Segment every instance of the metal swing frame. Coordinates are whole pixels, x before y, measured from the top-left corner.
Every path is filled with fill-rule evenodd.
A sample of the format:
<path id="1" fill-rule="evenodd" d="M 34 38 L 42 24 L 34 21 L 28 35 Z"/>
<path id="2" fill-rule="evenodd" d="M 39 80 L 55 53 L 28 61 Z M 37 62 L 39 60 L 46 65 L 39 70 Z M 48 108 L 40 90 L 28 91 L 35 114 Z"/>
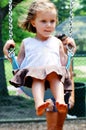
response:
<path id="1" fill-rule="evenodd" d="M 12 39 L 13 37 L 13 27 L 12 20 L 13 22 L 12 15 L 12 0 L 9 0 L 9 39 Z M 15 58 L 15 49 L 11 49 L 13 50 L 9 51 L 9 56 L 12 60 L 12 69 L 14 70 L 19 69 L 19 66 L 16 59 Z M 73 8 L 74 0 L 70 0 L 70 13 L 69 22 L 70 24 L 69 27 L 70 25 L 69 30 L 69 34 L 71 38 L 72 36 L 72 26 L 73 12 Z M 67 71 L 69 69 L 71 62 L 72 57 L 74 56 L 73 49 L 70 49 L 67 45 L 67 49 L 68 61 L 66 67 Z M 20 89 L 28 96 L 33 97 L 32 93 L 31 88 L 28 88 L 24 86 L 21 86 Z M 47 89 L 45 92 L 45 99 L 52 97 L 52 95 L 50 89 Z"/>

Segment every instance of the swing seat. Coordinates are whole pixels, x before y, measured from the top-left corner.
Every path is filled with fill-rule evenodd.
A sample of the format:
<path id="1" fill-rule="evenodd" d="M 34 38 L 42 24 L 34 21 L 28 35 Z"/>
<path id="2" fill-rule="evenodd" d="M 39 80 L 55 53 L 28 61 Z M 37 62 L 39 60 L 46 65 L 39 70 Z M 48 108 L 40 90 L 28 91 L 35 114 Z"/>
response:
<path id="1" fill-rule="evenodd" d="M 14 71 L 17 69 L 19 69 L 19 66 L 15 57 L 15 55 L 14 51 L 13 51 L 9 53 L 10 55 L 11 60 L 12 58 L 12 67 Z M 23 86 L 21 86 L 20 89 L 28 96 L 32 97 L 33 99 L 32 90 L 33 89 Z M 66 67 L 66 69 L 69 69 L 71 61 L 71 59 L 73 56 L 73 55 L 69 50 L 68 57 L 68 61 Z M 49 99 L 47 98 L 53 97 L 53 96 L 49 88 L 45 91 L 45 94 L 44 99 Z"/>
<path id="2" fill-rule="evenodd" d="M 32 89 L 24 86 L 21 86 L 20 88 L 26 95 L 31 97 L 32 98 L 33 98 L 32 91 Z M 44 98 L 45 100 L 50 98 L 53 97 L 53 96 L 49 88 L 45 91 L 45 95 Z"/>

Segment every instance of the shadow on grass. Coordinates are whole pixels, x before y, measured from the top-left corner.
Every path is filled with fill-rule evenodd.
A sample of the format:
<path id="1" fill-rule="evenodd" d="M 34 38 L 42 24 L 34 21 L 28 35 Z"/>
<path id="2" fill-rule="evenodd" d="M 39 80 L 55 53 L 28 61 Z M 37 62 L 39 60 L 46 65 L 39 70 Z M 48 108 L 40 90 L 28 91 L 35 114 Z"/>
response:
<path id="1" fill-rule="evenodd" d="M 25 98 L 21 96 L 8 96 L 6 97 L 0 97 L 0 120 L 12 120 L 21 119 L 19 120 L 23 119 L 34 118 L 36 117 L 35 112 L 34 103 L 33 99 L 31 99 Z"/>

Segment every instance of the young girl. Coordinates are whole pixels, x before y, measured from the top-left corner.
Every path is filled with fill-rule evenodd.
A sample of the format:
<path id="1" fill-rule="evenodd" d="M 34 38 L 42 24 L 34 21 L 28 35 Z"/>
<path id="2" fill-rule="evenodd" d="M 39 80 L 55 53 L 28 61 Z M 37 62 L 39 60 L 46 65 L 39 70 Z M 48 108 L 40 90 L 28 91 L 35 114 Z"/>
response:
<path id="1" fill-rule="evenodd" d="M 42 115 L 45 111 L 45 109 L 49 106 L 49 102 L 47 101 L 44 102 L 44 93 L 46 88 L 49 87 L 50 87 L 51 90 L 54 97 L 56 101 L 56 106 L 60 111 L 64 113 L 65 111 L 67 114 L 67 106 L 64 101 L 64 90 L 63 83 L 64 85 L 65 76 L 69 76 L 66 69 L 65 70 L 65 66 L 67 62 L 67 56 L 64 52 L 63 46 L 60 40 L 52 35 L 53 31 L 54 32 L 57 21 L 57 12 L 54 4 L 47 0 L 45 1 L 46 0 L 40 1 L 42 0 L 38 0 L 33 2 L 29 8 L 28 15 L 25 22 L 22 25 L 23 28 L 36 34 L 35 38 L 28 37 L 23 40 L 21 45 L 17 60 L 20 67 L 20 69 L 16 71 L 16 73 L 14 77 L 10 80 L 10 83 L 16 87 L 24 86 L 31 87 L 32 87 L 32 91 L 35 103 L 36 113 L 38 116 Z M 12 41 L 7 41 L 6 45 L 7 44 L 13 44 L 15 43 L 11 40 Z M 71 90 L 71 85 L 66 87 L 66 89 Z M 7 56 L 6 48 L 4 46 L 4 52 Z"/>

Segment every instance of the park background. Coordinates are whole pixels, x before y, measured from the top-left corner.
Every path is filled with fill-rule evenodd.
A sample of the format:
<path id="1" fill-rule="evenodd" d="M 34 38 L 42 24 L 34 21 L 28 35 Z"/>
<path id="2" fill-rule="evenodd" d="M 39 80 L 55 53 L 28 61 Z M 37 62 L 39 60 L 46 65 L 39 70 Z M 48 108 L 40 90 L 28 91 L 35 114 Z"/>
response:
<path id="1" fill-rule="evenodd" d="M 29 97 L 24 94 L 19 90 L 14 88 L 14 87 L 9 84 L 9 80 L 13 77 L 12 72 L 12 67 L 8 60 L 4 56 L 3 51 L 3 47 L 5 43 L 9 38 L 9 29 L 8 10 L 9 12 L 8 0 L 0 0 L 0 122 L 17 122 L 17 121 L 21 122 L 30 121 L 34 120 L 39 121 L 38 117 L 36 117 L 34 107 L 34 103 L 33 99 Z M 70 111 L 69 110 L 69 114 L 78 116 L 77 117 L 77 121 L 79 119 L 86 119 L 86 44 L 86 16 L 86 7 L 85 0 L 73 0 L 74 4 L 73 5 L 73 27 L 72 34 L 74 39 L 75 39 L 77 47 L 77 51 L 73 58 L 73 66 L 75 87 L 75 104 L 74 108 Z M 30 4 L 32 0 L 13 0 L 13 38 L 16 43 L 15 53 L 17 57 L 21 42 L 23 38 L 31 36 L 32 37 L 35 35 L 33 34 L 21 29 L 18 24 L 18 22 L 24 19 L 28 10 Z M 59 33 L 64 33 L 68 35 L 69 35 L 69 28 L 70 6 L 70 1 L 72 0 L 64 0 L 66 1 L 60 0 L 52 0 L 50 1 L 54 2 L 58 10 L 58 11 L 59 22 L 56 28 L 56 32 Z M 44 116 L 39 120 L 41 121 L 45 120 L 45 116 Z"/>

